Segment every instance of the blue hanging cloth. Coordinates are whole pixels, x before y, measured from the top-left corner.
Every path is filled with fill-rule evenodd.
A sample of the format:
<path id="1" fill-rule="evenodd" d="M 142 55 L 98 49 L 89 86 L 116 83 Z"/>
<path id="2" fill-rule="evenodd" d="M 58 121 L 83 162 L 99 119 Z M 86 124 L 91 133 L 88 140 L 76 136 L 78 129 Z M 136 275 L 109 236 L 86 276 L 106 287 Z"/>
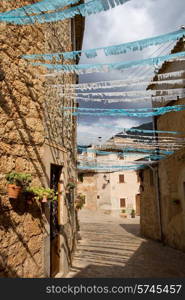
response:
<path id="1" fill-rule="evenodd" d="M 112 46 L 98 48 L 86 50 L 67 52 L 55 53 L 51 53 L 49 57 L 48 54 L 29 54 L 21 56 L 26 59 L 39 59 L 52 60 L 53 58 L 57 59 L 59 56 L 59 60 L 62 56 L 66 59 L 75 59 L 81 55 L 83 53 L 85 54 L 87 58 L 95 58 L 98 54 L 97 55 L 98 50 L 103 50 L 105 54 L 105 55 L 109 56 L 110 55 L 116 55 L 126 53 L 130 51 L 142 50 L 147 47 L 157 45 L 171 41 L 179 39 L 185 35 L 185 29 L 182 29 L 177 31 L 162 35 L 154 37 L 136 41 Z"/>
<path id="2" fill-rule="evenodd" d="M 105 166 L 99 165 L 94 166 L 96 165 L 92 165 L 86 164 L 88 165 L 82 165 L 78 166 L 78 169 L 81 170 L 116 170 L 114 171 L 119 170 L 136 170 L 141 169 L 146 167 L 146 165 L 142 164 L 138 165 L 124 166 L 117 166 L 113 165 L 107 166 L 109 165 Z"/>
<path id="3" fill-rule="evenodd" d="M 27 16 L 30 14 L 39 14 L 42 12 L 46 12 L 60 9 L 72 4 L 78 3 L 81 0 L 43 0 L 36 3 L 28 5 L 15 9 L 11 10 L 6 12 L 0 13 L 0 17 L 20 17 Z"/>
<path id="4" fill-rule="evenodd" d="M 117 149 L 122 151 L 122 153 L 126 153 L 130 152 L 137 153 L 137 152 L 141 153 L 145 153 L 158 154 L 158 152 L 161 156 L 161 154 L 165 155 L 169 155 L 174 153 L 174 151 L 164 150 L 158 148 L 156 149 L 145 149 L 141 148 L 143 149 L 137 147 L 137 143 L 135 146 L 136 147 L 123 147 L 125 148 L 118 147 Z M 88 149 L 87 147 L 83 146 L 78 146 L 78 149 L 83 151 L 92 152 L 95 150 L 93 149 Z M 109 147 L 105 145 L 105 146 L 108 150 Z M 110 147 L 113 148 L 113 146 Z"/>
<path id="5" fill-rule="evenodd" d="M 26 15 L 18 16 L 11 15 L 11 10 L 8 15 L 4 15 L 3 12 L 0 17 L 0 21 L 20 25 L 24 25 L 33 24 L 36 22 L 42 24 L 42 23 L 55 22 L 66 19 L 75 17 L 77 15 L 87 16 L 111 9 L 118 5 L 121 5 L 131 0 L 92 0 L 90 1 L 64 10 L 51 13 L 35 15 L 31 15 L 25 16 Z"/>
<path id="6" fill-rule="evenodd" d="M 85 115 L 104 116 L 120 116 L 139 117 L 150 117 L 162 115 L 169 112 L 177 112 L 185 110 L 185 105 L 176 105 L 174 106 L 169 106 L 154 108 L 147 108 L 127 109 L 118 109 L 90 108 L 75 108 L 77 112 L 73 112 L 72 115 L 76 116 L 81 115 Z M 72 107 L 63 107 L 62 110 L 66 111 L 70 109 L 71 111 Z"/>
<path id="7" fill-rule="evenodd" d="M 102 64 L 96 63 L 98 64 L 83 64 L 75 65 L 55 64 L 51 64 L 37 63 L 39 62 L 32 63 L 32 65 L 37 66 L 41 66 L 46 68 L 50 70 L 55 70 L 64 72 L 69 73 L 83 74 L 87 73 L 100 72 L 108 72 L 114 70 L 121 70 L 133 67 L 147 65 L 154 65 L 159 64 L 167 60 L 178 58 L 185 57 L 185 51 L 168 55 L 155 57 L 153 58 L 149 58 L 141 60 L 127 61 L 116 63 Z"/>

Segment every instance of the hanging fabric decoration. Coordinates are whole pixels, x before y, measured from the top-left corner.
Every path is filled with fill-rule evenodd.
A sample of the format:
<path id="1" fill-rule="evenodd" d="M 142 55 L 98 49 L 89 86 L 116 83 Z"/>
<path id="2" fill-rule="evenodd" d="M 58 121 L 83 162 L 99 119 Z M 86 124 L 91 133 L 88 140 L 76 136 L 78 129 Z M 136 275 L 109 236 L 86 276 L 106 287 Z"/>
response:
<path id="1" fill-rule="evenodd" d="M 131 146 L 133 147 L 126 147 L 122 146 L 121 148 L 121 145 L 116 148 L 114 144 L 115 149 L 121 149 L 125 152 L 132 152 L 149 153 L 154 153 L 159 154 L 157 153 L 168 155 L 170 155 L 174 153 L 174 151 L 170 150 L 164 150 L 157 147 L 158 148 L 151 149 L 141 148 L 140 146 L 140 148 L 136 145 L 135 147 Z M 106 145 L 106 148 L 111 147 L 109 148 L 113 149 L 113 145 L 109 146 L 111 145 Z"/>
<path id="2" fill-rule="evenodd" d="M 156 84 L 159 87 L 164 85 L 171 88 L 176 87 L 174 86 L 179 85 L 183 86 L 185 83 L 185 79 L 164 80 L 158 81 L 150 81 L 150 79 L 146 78 L 142 78 L 145 80 L 140 79 L 121 80 L 107 81 L 94 83 L 82 84 L 77 84 L 73 86 L 68 85 L 70 86 L 59 84 L 47 85 L 47 87 L 50 87 L 60 89 L 58 90 L 63 89 L 69 93 L 72 90 L 76 91 L 80 90 L 83 91 L 97 89 L 107 89 L 122 88 L 130 86 L 138 86 L 143 85 L 143 86 Z M 184 71 L 183 74 L 185 74 Z"/>
<path id="3" fill-rule="evenodd" d="M 185 135 L 185 132 L 177 131 L 173 131 L 157 130 L 150 130 L 133 128 L 129 128 L 117 127 L 116 125 L 116 129 L 118 130 L 122 130 L 123 134 L 134 133 L 134 132 L 137 133 L 151 134 L 151 135 L 155 136 L 155 134 L 168 134 L 179 135 L 183 135 L 181 134 Z M 114 126 L 106 124 L 104 124 L 104 123 L 100 125 L 103 127 L 111 128 Z"/>
<path id="4" fill-rule="evenodd" d="M 170 150 L 163 150 L 158 148 L 158 147 L 155 149 L 138 148 L 138 145 L 135 146 L 137 147 L 126 147 L 119 145 L 116 146 L 115 144 L 113 145 L 104 144 L 103 146 L 99 146 L 99 150 L 101 151 L 105 151 L 106 148 L 106 152 L 109 149 L 113 149 L 117 150 L 122 151 L 122 153 L 132 152 L 135 153 L 139 152 L 140 153 L 147 153 L 160 154 L 169 155 L 174 153 L 174 151 Z M 90 149 L 84 146 L 78 146 L 78 149 L 82 151 L 85 151 L 90 152 L 94 151 L 94 149 Z"/>
<path id="5" fill-rule="evenodd" d="M 149 159 L 147 160 L 154 159 L 152 160 L 162 159 L 166 157 L 166 155 L 164 154 L 152 154 L 148 156 L 148 155 L 143 157 L 143 155 L 142 154 L 134 153 L 129 152 L 131 153 L 125 152 L 127 153 L 122 152 L 118 152 L 104 151 L 97 150 L 93 149 L 88 149 L 93 151 L 90 151 L 94 153 L 97 155 L 101 156 L 105 156 L 113 154 L 116 154 L 123 157 L 123 158 L 127 157 L 125 158 L 132 156 L 141 158 L 141 156 L 144 158 Z M 81 155 L 81 159 L 84 159 L 84 155 Z M 83 153 L 82 151 L 83 154 L 85 152 L 86 153 L 85 149 Z"/>
<path id="6" fill-rule="evenodd" d="M 79 93 L 81 92 L 71 93 L 59 93 L 60 96 L 65 96 L 69 98 L 78 98 L 78 97 L 83 99 L 83 97 L 89 97 L 89 100 L 93 99 L 93 97 L 98 97 L 99 99 L 109 97 L 130 97 L 128 96 L 136 97 L 143 96 L 143 95 L 156 97 L 161 96 L 174 95 L 178 96 L 185 95 L 185 89 L 181 88 L 182 89 L 173 89 L 165 90 L 167 89 L 159 90 L 141 90 L 117 92 L 118 91 L 108 92 L 99 93 L 101 92 L 95 92 L 91 93 L 87 92 Z M 156 94 L 157 92 L 157 96 Z"/>
<path id="7" fill-rule="evenodd" d="M 8 15 L 4 15 L 3 12 L 0 16 L 0 22 L 6 22 L 19 25 L 24 25 L 33 24 L 36 22 L 42 24 L 42 23 L 55 22 L 66 19 L 75 17 L 77 15 L 87 16 L 98 13 L 104 11 L 106 11 L 116 6 L 124 4 L 131 0 L 91 0 L 82 4 L 60 11 L 44 14 L 34 15 L 24 16 L 26 15 L 19 16 L 15 16 L 13 11 L 13 15 L 11 15 L 11 10 Z"/>
<path id="8" fill-rule="evenodd" d="M 159 141 L 161 140 L 155 140 L 151 141 L 153 140 L 141 139 L 141 138 L 139 139 L 135 138 L 134 137 L 133 142 L 129 139 L 129 142 L 128 140 L 124 140 L 123 143 L 126 145 L 130 144 L 130 145 L 134 143 L 138 143 L 145 144 L 151 146 L 151 147 L 155 145 L 157 148 L 157 146 L 161 147 L 159 146 L 172 147 L 170 146 L 176 147 L 183 146 L 185 143 L 184 141 L 177 141 L 165 140 Z"/>
<path id="9" fill-rule="evenodd" d="M 128 109 L 110 109 L 90 108 L 76 108 L 76 112 L 74 112 L 71 114 L 75 116 L 82 115 L 86 115 L 105 116 L 120 116 L 139 117 L 150 117 L 155 116 L 162 115 L 169 112 L 177 112 L 185 110 L 185 105 L 178 105 L 174 106 L 168 106 L 156 108 L 148 108 Z M 64 112 L 66 110 L 72 109 L 72 107 L 63 107 Z M 150 113 L 149 110 L 153 110 Z"/>
<path id="10" fill-rule="evenodd" d="M 122 129 L 126 132 L 133 132 L 146 133 L 157 134 L 155 133 L 166 134 L 185 134 L 185 132 L 176 131 L 172 131 L 156 130 L 148 130 L 142 129 L 132 128 L 128 128 L 130 129 L 124 128 L 126 129 Z"/>
<path id="11" fill-rule="evenodd" d="M 140 165 L 124 166 L 117 166 L 113 165 L 107 166 L 98 165 L 94 166 L 90 165 L 84 165 L 78 166 L 78 169 L 81 170 L 137 170 L 145 167 L 146 166 L 142 164 Z"/>
<path id="12" fill-rule="evenodd" d="M 151 140 L 172 141 L 178 141 L 176 142 L 182 141 L 180 142 L 185 141 L 185 139 L 183 138 L 172 137 L 166 136 L 145 135 L 135 134 L 126 134 L 123 132 L 116 134 L 115 138 L 116 137 L 118 136 L 121 137 L 131 139 L 137 139 L 135 138 L 140 139 L 150 140 L 153 141 Z"/>
<path id="13" fill-rule="evenodd" d="M 179 71 L 178 71 L 167 73 L 159 74 L 155 75 L 157 76 L 159 80 L 167 80 L 165 79 L 171 80 L 173 79 L 183 77 L 181 76 L 185 77 L 185 71 L 183 70 Z"/>
<path id="14" fill-rule="evenodd" d="M 181 148 L 185 145 L 183 144 L 177 145 L 173 143 L 153 143 L 145 142 L 145 143 L 141 141 L 133 140 L 135 141 L 125 142 L 119 143 L 120 148 L 121 147 L 125 147 L 125 146 L 129 147 L 133 147 L 133 146 L 137 145 L 138 148 L 142 149 L 144 145 L 147 149 L 155 149 L 159 148 L 165 150 L 177 150 Z M 109 144 L 110 147 L 113 144 Z M 113 145 L 114 147 L 114 144 Z"/>
<path id="15" fill-rule="evenodd" d="M 150 46 L 155 46 L 164 43 L 179 39 L 185 35 L 185 29 L 180 29 L 180 30 L 166 34 L 158 36 L 140 40 L 113 46 L 104 47 L 86 50 L 68 52 L 52 53 L 48 55 L 49 54 L 41 54 L 23 55 L 22 57 L 26 59 L 37 59 L 52 60 L 54 57 L 56 60 L 60 60 L 63 56 L 66 59 L 74 59 L 79 58 L 81 54 L 85 54 L 87 58 L 95 58 L 98 54 L 96 53 L 100 50 L 103 50 L 106 56 L 112 55 L 116 55 L 126 53 L 130 51 L 134 51 L 141 50 Z"/>
<path id="16" fill-rule="evenodd" d="M 144 59 L 142 60 L 128 61 L 116 63 L 102 64 L 84 64 L 74 65 L 54 64 L 34 63 L 31 65 L 44 67 L 48 69 L 54 69 L 59 71 L 60 70 L 64 73 L 70 73 L 83 74 L 97 72 L 106 72 L 126 69 L 131 67 L 147 65 L 154 65 L 159 64 L 167 60 L 172 60 L 180 57 L 184 57 L 185 56 L 185 52 L 181 52 L 177 53 L 167 55 L 151 58 Z"/>
<path id="17" fill-rule="evenodd" d="M 80 0 L 43 0 L 41 1 L 15 9 L 11 10 L 6 12 L 0 13 L 0 18 L 3 17 L 17 17 L 28 16 L 28 14 L 39 14 L 43 12 L 48 12 L 48 11 L 60 9 L 72 4 L 74 4 L 80 1 Z"/>
<path id="18" fill-rule="evenodd" d="M 150 101 L 155 102 L 164 103 L 167 101 L 175 101 L 184 98 L 185 94 L 182 93 L 179 97 L 179 95 L 161 96 L 155 96 L 157 97 L 151 96 L 150 97 L 138 96 L 137 98 L 132 96 L 128 96 L 125 98 L 106 98 L 102 99 L 98 98 L 91 98 L 77 97 L 73 98 L 77 100 L 77 101 L 90 102 L 88 101 L 95 102 L 114 103 L 128 102 L 142 101 Z M 66 96 L 66 98 L 71 98 L 67 96 Z"/>

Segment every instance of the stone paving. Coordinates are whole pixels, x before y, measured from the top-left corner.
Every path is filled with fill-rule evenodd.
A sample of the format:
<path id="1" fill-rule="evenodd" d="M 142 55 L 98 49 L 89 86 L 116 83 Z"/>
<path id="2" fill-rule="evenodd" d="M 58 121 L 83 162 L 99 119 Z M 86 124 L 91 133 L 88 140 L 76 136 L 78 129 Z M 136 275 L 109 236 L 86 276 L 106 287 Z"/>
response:
<path id="1" fill-rule="evenodd" d="M 78 242 L 77 250 L 74 256 L 73 265 L 70 272 L 68 273 L 67 278 L 75 277 L 80 278 L 128 278 L 149 277 L 156 278 L 167 277 L 172 278 L 185 277 L 185 253 L 168 247 L 160 243 L 142 238 L 139 233 L 139 218 L 127 219 L 119 217 L 115 217 L 101 213 L 87 211 L 84 208 L 79 214 L 81 231 L 80 232 L 81 238 Z"/>

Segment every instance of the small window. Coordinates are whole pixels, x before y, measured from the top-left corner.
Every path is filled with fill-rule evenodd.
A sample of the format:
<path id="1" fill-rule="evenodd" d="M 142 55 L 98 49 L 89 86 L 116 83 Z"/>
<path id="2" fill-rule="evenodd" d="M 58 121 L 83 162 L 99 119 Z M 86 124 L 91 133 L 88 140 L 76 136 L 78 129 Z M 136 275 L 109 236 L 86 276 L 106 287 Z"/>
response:
<path id="1" fill-rule="evenodd" d="M 120 201 L 120 206 L 121 208 L 126 207 L 126 202 L 125 198 L 121 198 Z"/>
<path id="2" fill-rule="evenodd" d="M 78 176 L 78 180 L 81 182 L 83 182 L 83 173 L 79 173 Z"/>
<path id="3" fill-rule="evenodd" d="M 120 155 L 118 156 L 119 160 L 124 160 L 124 156 L 122 155 Z"/>
<path id="4" fill-rule="evenodd" d="M 97 199 L 100 199 L 100 197 L 101 196 L 97 195 Z"/>
<path id="5" fill-rule="evenodd" d="M 123 173 L 122 175 L 119 175 L 119 183 L 124 183 L 125 182 Z"/>

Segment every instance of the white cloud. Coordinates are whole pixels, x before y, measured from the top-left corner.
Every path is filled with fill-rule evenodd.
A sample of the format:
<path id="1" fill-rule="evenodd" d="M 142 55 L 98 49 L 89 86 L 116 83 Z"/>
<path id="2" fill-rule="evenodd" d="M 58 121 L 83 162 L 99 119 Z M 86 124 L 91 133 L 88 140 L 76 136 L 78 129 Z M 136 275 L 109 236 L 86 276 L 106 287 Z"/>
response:
<path id="1" fill-rule="evenodd" d="M 90 16 L 86 18 L 86 25 L 83 45 L 83 49 L 87 49 L 113 45 L 136 40 L 166 33 L 179 29 L 184 23 L 185 0 L 179 0 L 174 1 L 164 0 L 131 0 L 125 4 L 105 12 Z M 117 127 L 128 127 L 136 126 L 142 123 L 146 123 L 149 120 L 143 119 L 137 119 L 137 120 L 126 118 L 110 118 L 103 119 L 104 123 L 100 118 L 94 119 L 87 117 L 79 120 L 78 137 L 79 143 L 87 144 L 88 143 L 97 142 L 99 136 L 102 136 L 104 141 L 121 130 Z M 88 59 L 82 55 L 81 63 L 95 63 L 93 62 L 107 63 L 128 60 L 140 59 L 165 54 L 169 52 L 173 46 L 167 47 L 169 45 L 161 45 L 163 46 L 151 47 L 139 52 L 131 52 L 126 55 L 109 56 L 105 57 L 102 52 L 96 59 Z M 152 79 L 154 69 L 152 66 L 148 67 L 141 67 L 125 70 L 123 73 L 119 72 L 97 73 L 80 76 L 80 81 L 85 82 L 120 79 L 126 79 L 130 74 L 134 76 L 151 75 Z M 104 124 L 108 124 L 111 127 L 107 128 Z M 145 102 L 142 106 L 147 106 Z"/>
<path id="2" fill-rule="evenodd" d="M 122 119 L 124 118 L 117 118 L 119 119 L 111 120 L 106 120 L 97 122 L 89 123 L 83 123 L 79 124 L 78 129 L 78 143 L 81 144 L 92 144 L 90 143 L 97 144 L 98 142 L 98 137 L 102 137 L 102 142 L 104 142 L 111 137 L 121 131 L 121 129 L 128 128 L 139 125 L 139 121 L 133 120 L 128 118 Z"/>

